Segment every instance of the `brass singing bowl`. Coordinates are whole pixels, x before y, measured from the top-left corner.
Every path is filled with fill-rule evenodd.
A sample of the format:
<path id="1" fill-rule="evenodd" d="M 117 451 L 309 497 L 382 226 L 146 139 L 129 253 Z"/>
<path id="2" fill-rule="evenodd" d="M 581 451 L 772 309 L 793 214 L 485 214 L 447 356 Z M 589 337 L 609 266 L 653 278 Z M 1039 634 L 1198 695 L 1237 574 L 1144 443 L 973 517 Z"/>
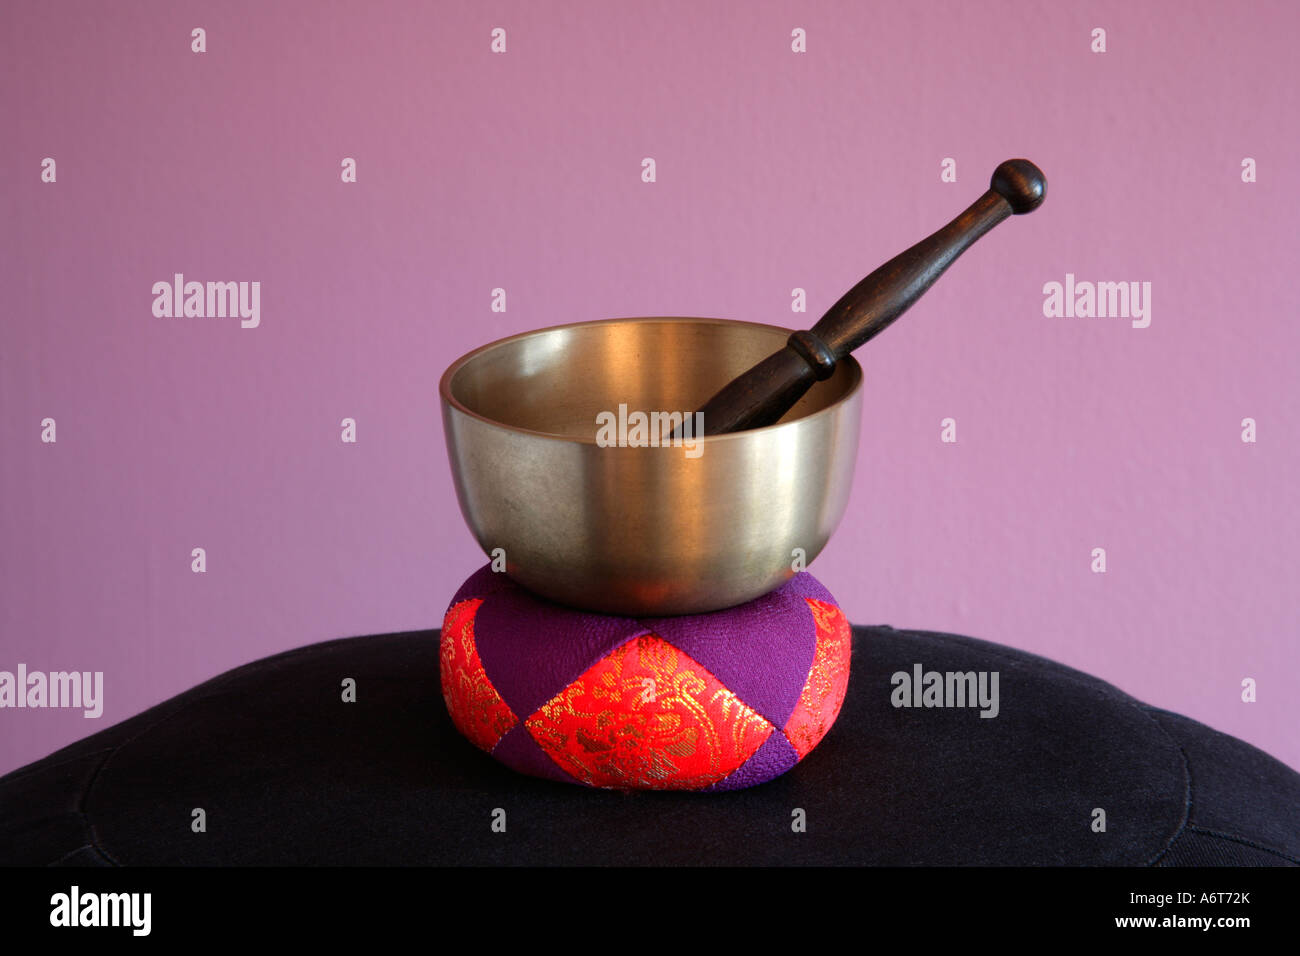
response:
<path id="1" fill-rule="evenodd" d="M 791 331 L 768 325 L 720 319 L 651 317 L 586 322 L 533 331 L 488 344 L 460 358 L 447 369 L 439 384 L 446 441 L 461 511 L 479 544 L 489 557 L 502 548 L 508 575 L 540 596 L 580 609 L 629 616 L 662 616 L 713 611 L 747 602 L 779 586 L 820 553 L 846 509 L 856 456 L 862 403 L 862 369 L 852 357 L 844 358 L 831 378 L 817 384 L 775 425 L 657 447 L 645 445 L 650 433 L 637 430 L 634 412 L 691 414 L 723 385 L 783 345 Z M 627 429 L 618 434 L 620 404 Z"/>

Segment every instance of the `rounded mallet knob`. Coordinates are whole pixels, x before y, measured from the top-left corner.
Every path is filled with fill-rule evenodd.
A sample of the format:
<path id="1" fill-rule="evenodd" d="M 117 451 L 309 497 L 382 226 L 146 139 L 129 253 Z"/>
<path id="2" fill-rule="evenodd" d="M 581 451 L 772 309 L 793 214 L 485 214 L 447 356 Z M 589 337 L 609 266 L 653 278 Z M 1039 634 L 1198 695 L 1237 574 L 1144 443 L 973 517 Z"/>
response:
<path id="1" fill-rule="evenodd" d="M 994 170 L 989 187 L 1008 201 L 1014 214 L 1023 214 L 1033 211 L 1044 201 L 1047 187 L 1046 178 L 1040 169 L 1030 161 L 1023 159 L 1012 159 L 1002 163 Z"/>

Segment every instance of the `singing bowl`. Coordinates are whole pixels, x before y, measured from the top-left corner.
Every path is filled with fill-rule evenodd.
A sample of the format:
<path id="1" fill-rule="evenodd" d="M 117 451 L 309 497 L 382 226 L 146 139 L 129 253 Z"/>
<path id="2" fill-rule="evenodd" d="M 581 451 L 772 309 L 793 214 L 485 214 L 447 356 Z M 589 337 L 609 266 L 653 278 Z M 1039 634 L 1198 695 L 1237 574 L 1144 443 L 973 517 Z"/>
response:
<path id="1" fill-rule="evenodd" d="M 503 549 L 506 573 L 526 588 L 553 601 L 579 609 L 626 616 L 664 616 L 708 612 L 741 604 L 773 590 L 818 556 L 845 511 L 852 480 L 861 417 L 862 367 L 851 357 L 844 359 L 831 377 L 817 384 L 774 425 L 696 439 L 698 445 L 645 446 L 635 428 L 626 433 L 627 444 L 610 444 L 614 431 L 599 432 L 599 416 L 638 412 L 692 412 L 727 382 L 785 344 L 791 330 L 769 325 L 710 318 L 648 317 L 601 320 L 553 327 L 505 338 L 468 353 L 448 367 L 439 384 L 446 441 L 460 508 L 474 537 L 489 557 Z"/>

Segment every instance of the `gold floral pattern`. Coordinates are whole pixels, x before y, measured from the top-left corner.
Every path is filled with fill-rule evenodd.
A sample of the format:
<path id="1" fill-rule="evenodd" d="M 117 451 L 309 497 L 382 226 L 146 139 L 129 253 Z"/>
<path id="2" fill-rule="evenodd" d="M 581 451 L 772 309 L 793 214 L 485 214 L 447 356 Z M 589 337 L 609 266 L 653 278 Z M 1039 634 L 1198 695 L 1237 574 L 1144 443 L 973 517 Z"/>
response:
<path id="1" fill-rule="evenodd" d="M 746 705 L 689 655 L 651 633 L 623 643 L 525 720 L 525 726 L 544 751 L 566 772 L 591 786 L 625 789 L 700 789 L 724 779 L 758 750 L 774 730 L 770 723 Z"/>
<path id="2" fill-rule="evenodd" d="M 851 628 L 844 612 L 834 604 L 810 598 L 806 600 L 814 617 L 817 639 L 812 666 L 795 708 L 783 731 L 801 759 L 821 741 L 838 716 L 847 690 L 851 655 Z"/>
<path id="3" fill-rule="evenodd" d="M 483 603 L 482 598 L 460 601 L 448 610 L 443 625 L 440 649 L 441 684 L 448 712 L 459 731 L 477 747 L 489 753 L 505 734 L 517 724 L 517 718 L 489 680 L 477 652 L 473 624 L 478 609 Z"/>

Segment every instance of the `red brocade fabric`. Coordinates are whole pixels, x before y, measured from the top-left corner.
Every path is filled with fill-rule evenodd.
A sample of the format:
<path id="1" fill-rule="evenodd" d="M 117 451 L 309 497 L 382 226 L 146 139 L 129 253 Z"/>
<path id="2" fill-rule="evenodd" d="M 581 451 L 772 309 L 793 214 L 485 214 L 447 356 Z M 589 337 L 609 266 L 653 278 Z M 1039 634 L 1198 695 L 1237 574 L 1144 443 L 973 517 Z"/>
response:
<path id="1" fill-rule="evenodd" d="M 517 719 L 488 678 L 478 655 L 473 629 L 473 620 L 483 599 L 472 599 L 461 602 L 450 608 L 445 618 L 440 649 L 441 679 L 444 698 L 453 721 L 460 732 L 476 746 L 490 752 L 502 737 L 517 723 Z"/>
<path id="2" fill-rule="evenodd" d="M 775 728 L 741 701 L 697 662 L 653 634 L 645 634 L 617 648 L 527 719 L 526 725 L 535 740 L 560 767 L 579 780 L 592 786 L 625 789 L 702 789 L 725 778 L 753 755 Z"/>
<path id="3" fill-rule="evenodd" d="M 479 641 L 500 641 L 511 627 L 480 635 L 475 632 L 486 597 L 463 597 L 449 607 L 443 626 L 440 653 L 443 698 L 456 728 L 474 745 L 523 771 L 599 788 L 681 790 L 726 789 L 757 783 L 783 772 L 808 755 L 826 735 L 838 715 L 847 690 L 851 649 L 851 628 L 845 615 L 833 601 L 804 596 L 794 598 L 776 620 L 816 631 L 808 670 L 788 675 L 791 690 L 803 686 L 793 707 L 765 717 L 756 701 L 745 701 L 690 654 L 644 625 L 630 638 L 611 643 L 580 675 L 557 690 L 548 687 L 521 711 L 506 699 L 523 695 L 507 680 L 505 699 L 494 684 L 479 652 Z M 550 661 L 558 653 L 553 643 L 525 645 Z M 517 759 L 521 748 L 534 748 L 541 766 Z"/>
<path id="4" fill-rule="evenodd" d="M 851 652 L 851 626 L 845 614 L 835 605 L 813 599 L 807 599 L 816 621 L 817 641 L 813 664 L 794 711 L 783 729 L 785 735 L 802 759 L 821 741 L 839 714 L 847 690 Z"/>

